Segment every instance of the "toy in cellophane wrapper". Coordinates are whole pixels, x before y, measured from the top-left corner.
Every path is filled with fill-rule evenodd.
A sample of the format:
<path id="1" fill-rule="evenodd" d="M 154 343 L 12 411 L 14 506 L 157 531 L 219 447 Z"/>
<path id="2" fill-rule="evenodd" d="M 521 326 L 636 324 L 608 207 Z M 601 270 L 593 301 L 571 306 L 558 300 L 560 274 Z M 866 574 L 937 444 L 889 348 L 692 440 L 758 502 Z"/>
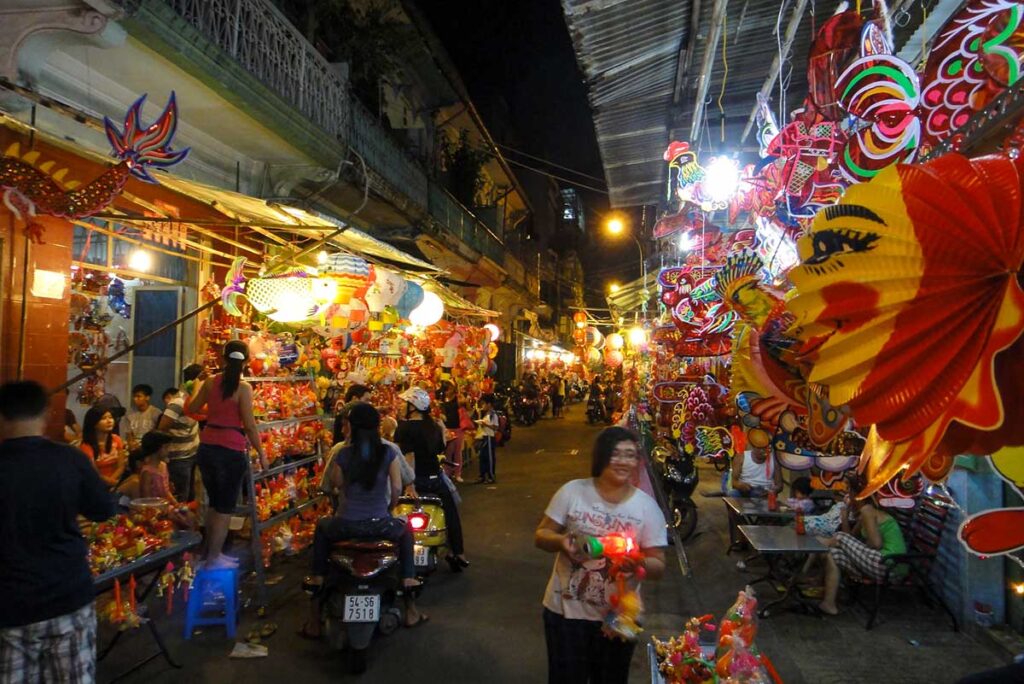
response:
<path id="1" fill-rule="evenodd" d="M 602 629 L 606 635 L 628 641 L 634 641 L 642 630 L 638 623 L 641 611 L 641 604 L 638 589 L 646 574 L 643 564 L 644 555 L 635 539 L 626 535 L 614 534 L 601 537 L 581 536 L 576 538 L 576 547 L 593 559 L 604 558 L 608 561 L 607 573 L 608 579 L 615 583 L 615 592 L 608 597 L 610 607 L 604 619 Z"/>

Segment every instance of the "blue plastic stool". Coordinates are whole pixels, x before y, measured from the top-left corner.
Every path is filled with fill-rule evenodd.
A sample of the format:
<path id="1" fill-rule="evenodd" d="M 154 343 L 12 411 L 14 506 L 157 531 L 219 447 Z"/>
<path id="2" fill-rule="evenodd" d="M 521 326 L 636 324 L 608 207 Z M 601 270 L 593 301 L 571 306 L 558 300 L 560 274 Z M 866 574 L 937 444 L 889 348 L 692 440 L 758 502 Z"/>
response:
<path id="1" fill-rule="evenodd" d="M 190 639 L 195 628 L 199 626 L 216 625 L 224 625 L 228 638 L 234 638 L 236 634 L 237 616 L 238 570 L 233 568 L 207 569 L 198 570 L 191 587 L 187 607 L 184 639 Z"/>

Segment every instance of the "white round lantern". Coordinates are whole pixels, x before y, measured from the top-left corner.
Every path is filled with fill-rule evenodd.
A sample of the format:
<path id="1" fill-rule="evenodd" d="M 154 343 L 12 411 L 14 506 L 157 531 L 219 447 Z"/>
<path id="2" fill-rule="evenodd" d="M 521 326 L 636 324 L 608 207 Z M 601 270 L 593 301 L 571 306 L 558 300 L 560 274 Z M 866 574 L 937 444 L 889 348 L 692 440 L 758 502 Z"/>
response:
<path id="1" fill-rule="evenodd" d="M 438 295 L 429 291 L 424 291 L 422 303 L 411 312 L 409 316 L 410 322 L 419 326 L 426 327 L 438 322 L 442 317 L 444 313 L 444 304 Z"/>

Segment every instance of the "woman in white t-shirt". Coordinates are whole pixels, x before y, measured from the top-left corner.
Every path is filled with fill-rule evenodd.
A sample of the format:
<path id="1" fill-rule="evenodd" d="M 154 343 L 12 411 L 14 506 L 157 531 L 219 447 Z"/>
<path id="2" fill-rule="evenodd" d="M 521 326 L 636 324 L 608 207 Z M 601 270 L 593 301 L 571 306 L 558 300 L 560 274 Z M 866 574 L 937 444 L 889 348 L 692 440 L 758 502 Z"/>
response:
<path id="1" fill-rule="evenodd" d="M 641 456 L 639 442 L 636 434 L 619 426 L 604 429 L 597 439 L 592 453 L 591 478 L 569 481 L 554 495 L 534 536 L 537 548 L 557 554 L 543 602 L 545 633 L 547 643 L 549 683 L 572 684 L 627 682 L 630 662 L 636 643 L 606 636 L 602 629 L 603 620 L 610 610 L 608 598 L 616 589 L 608 577 L 606 559 L 590 560 L 576 546 L 575 537 L 620 534 L 634 538 L 644 554 L 643 564 L 647 579 L 659 579 L 665 568 L 664 548 L 667 544 L 665 516 L 653 498 L 633 486 Z"/>

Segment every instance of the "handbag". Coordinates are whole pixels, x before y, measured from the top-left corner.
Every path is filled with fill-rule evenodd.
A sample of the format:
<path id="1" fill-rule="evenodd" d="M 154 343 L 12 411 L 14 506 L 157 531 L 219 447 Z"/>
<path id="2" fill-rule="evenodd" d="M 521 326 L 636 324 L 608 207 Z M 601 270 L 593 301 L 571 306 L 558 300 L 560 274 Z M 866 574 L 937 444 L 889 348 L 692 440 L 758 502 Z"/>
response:
<path id="1" fill-rule="evenodd" d="M 468 431 L 474 430 L 475 426 L 468 412 L 465 408 L 459 407 L 459 430 Z"/>

